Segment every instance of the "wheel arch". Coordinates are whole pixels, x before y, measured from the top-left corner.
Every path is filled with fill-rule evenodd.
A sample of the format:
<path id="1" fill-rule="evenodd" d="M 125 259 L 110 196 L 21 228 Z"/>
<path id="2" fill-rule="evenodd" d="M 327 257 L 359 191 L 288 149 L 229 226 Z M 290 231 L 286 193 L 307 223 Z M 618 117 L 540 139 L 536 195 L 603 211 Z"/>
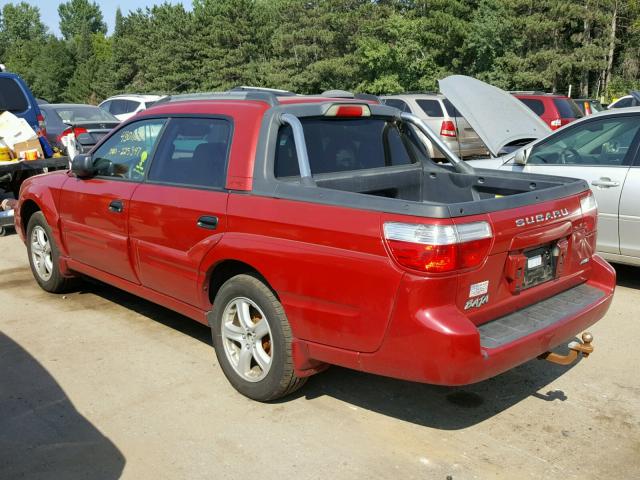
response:
<path id="1" fill-rule="evenodd" d="M 26 199 L 28 200 L 23 201 L 20 207 L 21 229 L 23 234 L 26 236 L 26 232 L 29 221 L 33 214 L 37 212 L 42 210 L 40 206 L 37 202 L 31 199 Z"/>
<path id="2" fill-rule="evenodd" d="M 237 275 L 244 274 L 253 275 L 265 284 L 269 288 L 280 302 L 278 294 L 263 274 L 259 270 L 249 263 L 235 259 L 226 259 L 218 262 L 210 268 L 208 275 L 208 295 L 210 303 L 212 304 L 219 290 L 225 282 Z"/>

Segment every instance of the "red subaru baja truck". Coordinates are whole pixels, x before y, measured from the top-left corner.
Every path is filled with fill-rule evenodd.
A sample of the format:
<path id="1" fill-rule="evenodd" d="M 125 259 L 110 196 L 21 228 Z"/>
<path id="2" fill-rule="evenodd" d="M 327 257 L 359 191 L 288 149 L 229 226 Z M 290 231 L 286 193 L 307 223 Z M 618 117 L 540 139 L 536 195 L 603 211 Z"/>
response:
<path id="1" fill-rule="evenodd" d="M 22 186 L 15 224 L 26 245 L 35 280 L 48 292 L 62 292 L 76 276 L 91 276 L 211 326 L 216 354 L 227 379 L 243 395 L 263 401 L 279 398 L 299 388 L 308 376 L 333 365 L 414 381 L 445 385 L 460 385 L 481 381 L 542 355 L 561 362 L 567 359 L 549 352 L 604 316 L 611 302 L 615 284 L 615 271 L 596 253 L 596 203 L 583 180 L 473 168 L 458 159 L 420 119 L 391 107 L 356 98 L 280 95 L 270 92 L 246 91 L 171 97 L 131 119 L 101 141 L 89 154 L 76 157 L 70 170 L 31 178 Z M 429 159 L 426 138 L 437 145 L 450 161 L 446 165 Z M 574 357 L 592 351 L 588 334 L 585 343 L 572 343 Z"/>

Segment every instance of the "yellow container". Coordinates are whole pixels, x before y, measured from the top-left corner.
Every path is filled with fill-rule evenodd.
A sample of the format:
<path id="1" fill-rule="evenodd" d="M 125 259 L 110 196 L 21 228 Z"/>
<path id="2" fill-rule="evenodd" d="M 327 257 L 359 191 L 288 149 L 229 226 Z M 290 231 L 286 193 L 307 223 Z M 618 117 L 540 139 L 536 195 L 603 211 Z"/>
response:
<path id="1" fill-rule="evenodd" d="M 11 161 L 10 151 L 9 147 L 4 146 L 0 146 L 0 161 Z"/>

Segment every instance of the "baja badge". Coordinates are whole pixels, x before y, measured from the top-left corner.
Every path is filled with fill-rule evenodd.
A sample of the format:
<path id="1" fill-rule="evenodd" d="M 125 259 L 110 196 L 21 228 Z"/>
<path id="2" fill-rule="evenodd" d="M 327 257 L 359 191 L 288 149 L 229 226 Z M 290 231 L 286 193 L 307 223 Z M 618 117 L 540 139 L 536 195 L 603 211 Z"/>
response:
<path id="1" fill-rule="evenodd" d="M 468 299 L 465 305 L 464 310 L 468 310 L 472 308 L 478 308 L 488 303 L 489 299 L 489 294 L 484 295 L 473 298 Z"/>

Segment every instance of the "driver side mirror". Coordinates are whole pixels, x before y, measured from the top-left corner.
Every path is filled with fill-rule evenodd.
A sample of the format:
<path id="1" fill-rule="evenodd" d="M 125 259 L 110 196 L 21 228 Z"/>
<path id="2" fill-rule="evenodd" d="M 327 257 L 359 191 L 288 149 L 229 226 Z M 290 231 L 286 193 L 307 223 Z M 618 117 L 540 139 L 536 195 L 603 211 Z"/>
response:
<path id="1" fill-rule="evenodd" d="M 524 148 L 517 151 L 513 159 L 514 164 L 519 165 L 525 165 L 529 156 L 530 150 Z"/>
<path id="2" fill-rule="evenodd" d="M 71 172 L 79 178 L 87 178 L 95 175 L 95 169 L 93 164 L 93 160 L 90 155 L 86 154 L 79 154 L 74 157 L 71 164 Z"/>

